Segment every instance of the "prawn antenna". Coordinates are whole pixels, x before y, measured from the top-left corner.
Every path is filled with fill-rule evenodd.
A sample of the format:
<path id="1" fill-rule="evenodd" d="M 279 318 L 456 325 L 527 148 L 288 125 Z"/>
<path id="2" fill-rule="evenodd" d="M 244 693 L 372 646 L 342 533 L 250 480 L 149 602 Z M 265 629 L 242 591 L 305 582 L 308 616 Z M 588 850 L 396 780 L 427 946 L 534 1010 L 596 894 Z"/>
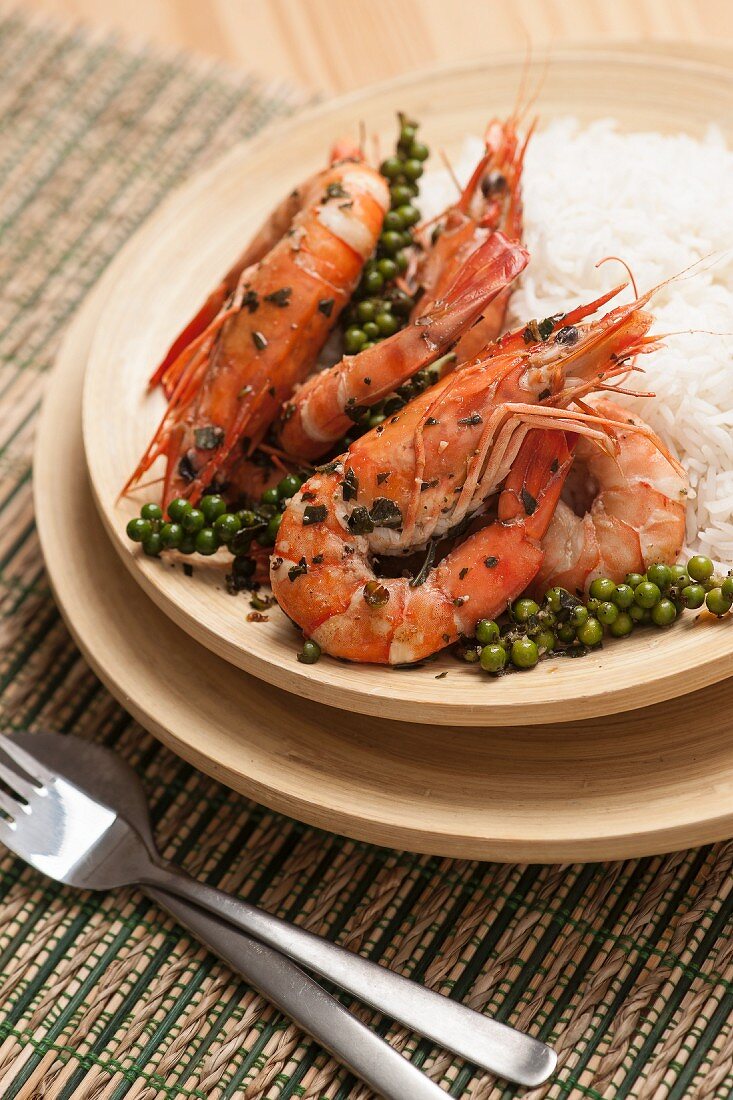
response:
<path id="1" fill-rule="evenodd" d="M 447 154 L 442 147 L 439 151 L 439 155 L 452 181 L 456 188 L 459 195 L 462 193 L 462 188 L 460 182 Z"/>
<path id="2" fill-rule="evenodd" d="M 639 299 L 638 287 L 632 271 L 628 263 L 620 257 L 612 255 L 609 255 L 598 261 L 595 265 L 596 269 L 600 268 L 605 262 L 614 261 L 620 263 L 625 269 L 629 277 L 634 293 L 636 299 Z"/>

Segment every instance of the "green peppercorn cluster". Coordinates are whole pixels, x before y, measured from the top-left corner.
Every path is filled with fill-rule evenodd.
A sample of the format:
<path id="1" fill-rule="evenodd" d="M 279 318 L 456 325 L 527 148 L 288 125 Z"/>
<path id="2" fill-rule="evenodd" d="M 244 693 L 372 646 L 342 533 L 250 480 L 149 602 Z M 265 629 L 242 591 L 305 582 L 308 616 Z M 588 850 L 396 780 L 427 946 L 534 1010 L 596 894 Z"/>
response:
<path id="1" fill-rule="evenodd" d="M 344 348 L 347 354 L 355 354 L 392 335 L 404 326 L 414 304 L 414 299 L 395 285 L 395 279 L 406 271 L 408 264 L 407 248 L 413 246 L 413 228 L 420 219 L 420 212 L 414 201 L 419 193 L 418 180 L 422 174 L 424 162 L 429 156 L 429 148 L 417 139 L 417 124 L 400 114 L 400 131 L 395 153 L 382 162 L 380 171 L 390 184 L 390 208 L 386 214 L 375 254 L 365 264 L 361 278 L 345 316 Z"/>
<path id="2" fill-rule="evenodd" d="M 570 656 L 581 656 L 600 646 L 606 635 L 616 638 L 628 637 L 638 626 L 650 625 L 663 629 L 672 625 L 686 609 L 698 609 L 705 605 L 712 614 L 721 617 L 729 613 L 733 605 L 733 573 L 724 578 L 715 575 L 712 560 L 696 554 L 685 565 L 650 564 L 645 574 L 628 574 L 623 583 L 617 584 L 607 577 L 597 577 L 590 585 L 588 598 L 584 601 L 560 587 L 549 588 L 541 605 L 526 597 L 515 600 L 502 624 L 485 618 L 476 624 L 475 637 L 465 641 L 458 652 L 467 662 L 479 664 L 486 672 L 497 674 L 513 669 L 534 668 L 542 657 L 560 653 Z"/>
<path id="3" fill-rule="evenodd" d="M 127 525 L 127 535 L 133 542 L 140 543 L 144 553 L 157 558 L 163 551 L 175 550 L 182 554 L 211 556 L 224 546 L 233 556 L 233 575 L 236 582 L 251 578 L 257 568 L 252 553 L 255 546 L 266 548 L 274 544 L 286 504 L 302 485 L 302 480 L 297 474 L 289 473 L 275 486 L 264 491 L 259 502 L 250 509 L 230 510 L 219 494 L 205 495 L 197 508 L 184 498 L 177 498 L 168 505 L 166 517 L 159 505 L 152 503 L 143 504 L 139 517 L 131 519 Z"/>

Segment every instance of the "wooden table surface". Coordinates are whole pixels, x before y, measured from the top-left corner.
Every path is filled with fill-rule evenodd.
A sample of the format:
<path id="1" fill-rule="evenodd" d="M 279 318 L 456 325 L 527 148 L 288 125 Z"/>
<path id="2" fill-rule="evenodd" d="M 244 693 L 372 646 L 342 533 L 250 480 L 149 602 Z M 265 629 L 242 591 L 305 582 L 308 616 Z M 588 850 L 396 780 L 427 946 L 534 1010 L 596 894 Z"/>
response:
<path id="1" fill-rule="evenodd" d="M 542 49 L 566 42 L 673 42 L 689 44 L 733 45 L 733 2 L 729 0 L 14 0 L 25 8 L 124 32 L 128 35 L 216 56 L 271 77 L 283 78 L 315 91 L 344 91 L 437 63 L 455 62 L 511 50 Z"/>

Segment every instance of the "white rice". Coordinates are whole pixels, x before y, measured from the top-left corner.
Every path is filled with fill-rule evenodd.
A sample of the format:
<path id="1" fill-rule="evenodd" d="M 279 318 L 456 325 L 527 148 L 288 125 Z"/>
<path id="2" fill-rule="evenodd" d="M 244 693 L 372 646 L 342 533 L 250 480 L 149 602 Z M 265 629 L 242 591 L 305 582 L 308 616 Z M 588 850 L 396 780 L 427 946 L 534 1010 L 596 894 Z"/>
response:
<path id="1" fill-rule="evenodd" d="M 593 298 L 626 278 L 623 267 L 610 261 L 597 270 L 595 263 L 607 255 L 621 256 L 633 271 L 640 293 L 701 261 L 697 268 L 658 291 L 652 302 L 658 332 L 696 330 L 668 338 L 663 349 L 638 360 L 646 374 L 633 376 L 632 387 L 656 392 L 650 399 L 623 398 L 653 426 L 686 467 L 691 483 L 687 523 L 688 550 L 707 554 L 720 562 L 733 562 L 733 156 L 719 131 L 711 127 L 704 140 L 653 133 L 620 133 L 613 120 L 601 120 L 584 129 L 570 118 L 557 120 L 533 137 L 527 153 L 524 182 L 525 240 L 532 258 L 511 300 L 509 325 L 562 311 Z M 422 213 L 429 218 L 455 199 L 455 190 L 446 171 L 427 172 L 421 190 Z M 483 150 L 480 138 L 467 138 L 455 172 L 463 182 Z"/>

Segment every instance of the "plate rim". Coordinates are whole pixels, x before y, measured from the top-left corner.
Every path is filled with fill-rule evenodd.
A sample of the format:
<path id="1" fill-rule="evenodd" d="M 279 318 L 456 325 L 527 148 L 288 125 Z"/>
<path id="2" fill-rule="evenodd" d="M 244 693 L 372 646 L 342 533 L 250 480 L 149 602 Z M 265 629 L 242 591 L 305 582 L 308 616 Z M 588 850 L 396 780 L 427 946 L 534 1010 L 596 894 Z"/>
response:
<path id="1" fill-rule="evenodd" d="M 180 627 L 220 657 L 257 677 L 295 694 L 347 710 L 395 719 L 404 717 L 404 708 L 417 701 L 403 677 L 385 683 L 383 677 L 395 674 L 380 668 L 380 681 L 363 666 L 359 686 L 340 680 L 334 700 L 333 670 L 339 667 L 330 661 L 311 666 L 286 667 L 267 657 L 237 647 L 205 620 L 192 619 L 180 602 L 165 594 L 130 549 L 100 494 L 92 471 L 91 483 L 97 509 L 114 548 L 145 594 Z M 427 702 L 421 699 L 416 719 L 427 724 L 467 724 L 484 726 L 552 722 L 566 716 L 568 704 L 572 704 L 574 718 L 589 718 L 628 711 L 710 685 L 730 675 L 732 653 L 716 651 L 695 666 L 695 679 L 684 679 L 678 667 L 662 665 L 653 677 L 642 682 L 629 671 L 620 683 L 591 692 L 564 680 L 555 697 L 534 702 L 526 697 L 519 701 L 509 690 L 492 692 L 491 699 L 463 701 L 456 692 L 452 695 L 433 693 Z M 287 136 L 287 132 L 379 95 L 396 92 L 405 87 L 421 87 L 424 80 L 483 72 L 486 63 L 479 60 L 427 69 L 382 82 L 317 105 L 264 129 L 258 136 L 238 144 L 174 192 L 124 246 L 99 282 L 100 293 L 112 294 L 118 278 L 144 245 L 146 228 L 183 206 L 190 186 L 199 187 L 226 170 L 227 162 L 237 163 Z M 721 61 L 726 51 L 712 51 L 715 61 L 664 49 L 642 47 L 632 51 L 597 46 L 589 50 L 595 58 L 643 65 L 646 59 L 665 60 L 676 72 L 681 64 L 689 71 L 701 70 L 710 77 L 711 64 L 730 83 L 731 75 Z M 589 46 L 576 45 L 548 50 L 552 65 L 588 60 Z M 492 59 L 493 66 L 513 67 L 525 59 L 515 51 Z M 86 379 L 84 387 L 84 408 L 92 385 Z"/>

